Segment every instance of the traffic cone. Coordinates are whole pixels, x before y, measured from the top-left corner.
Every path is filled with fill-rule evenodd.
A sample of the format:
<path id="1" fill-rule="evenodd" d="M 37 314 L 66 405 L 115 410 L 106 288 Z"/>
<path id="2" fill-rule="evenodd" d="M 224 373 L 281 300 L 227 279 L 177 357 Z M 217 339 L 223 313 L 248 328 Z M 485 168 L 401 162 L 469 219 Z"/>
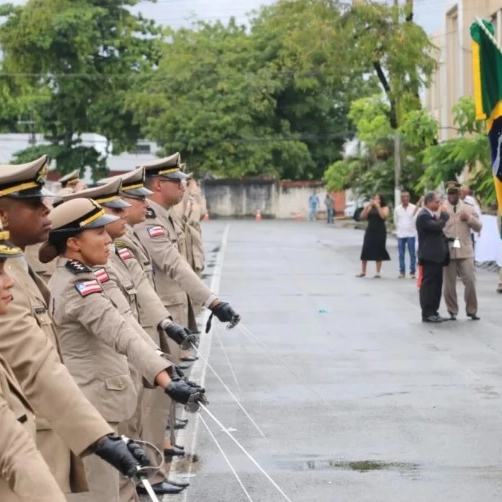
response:
<path id="1" fill-rule="evenodd" d="M 255 219 L 255 221 L 262 221 L 261 211 L 258 209 L 257 208 Z"/>
<path id="2" fill-rule="evenodd" d="M 206 212 L 203 218 L 203 221 L 209 221 L 210 219 L 209 214 L 210 213 Z"/>

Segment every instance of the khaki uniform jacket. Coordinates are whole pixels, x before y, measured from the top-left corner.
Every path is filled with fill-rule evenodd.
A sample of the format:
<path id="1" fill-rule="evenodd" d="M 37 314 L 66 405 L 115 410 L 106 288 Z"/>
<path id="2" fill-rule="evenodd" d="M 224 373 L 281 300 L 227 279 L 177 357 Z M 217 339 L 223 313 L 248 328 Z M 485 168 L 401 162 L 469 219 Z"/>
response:
<path id="1" fill-rule="evenodd" d="M 198 194 L 190 195 L 187 211 L 187 216 L 188 230 L 191 236 L 192 256 L 192 266 L 196 272 L 201 272 L 204 268 L 205 261 L 201 227 L 200 223 L 205 213 L 205 207 L 203 207 L 202 197 Z"/>
<path id="2" fill-rule="evenodd" d="M 139 313 L 139 323 L 152 337 L 154 342 L 158 345 L 163 352 L 169 353 L 169 348 L 166 334 L 158 331 L 158 326 L 164 319 L 171 318 L 171 315 L 162 302 L 152 285 L 149 273 L 145 272 L 133 253 L 127 245 L 128 243 L 123 240 L 114 241 L 117 247 L 111 261 L 116 262 L 117 268 L 125 267 L 128 273 L 136 292 L 136 296 Z M 151 265 L 147 270 L 152 270 Z"/>
<path id="3" fill-rule="evenodd" d="M 5 502 L 65 502 L 66 498 L 58 486 L 47 465 L 35 445 L 35 417 L 31 407 L 14 375 L 4 360 L 0 356 L 0 501 Z"/>
<path id="4" fill-rule="evenodd" d="M 83 392 L 96 407 L 108 422 L 116 423 L 126 420 L 132 416 L 137 406 L 137 395 L 134 383 L 129 371 L 128 363 L 138 370 L 149 385 L 155 386 L 155 375 L 173 365 L 156 354 L 152 347 L 118 312 L 116 306 L 105 293 L 101 285 L 89 268 L 77 261 L 58 257 L 57 270 L 49 282 L 53 303 L 54 317 L 59 333 L 62 351 L 71 374 Z"/>
<path id="5" fill-rule="evenodd" d="M 89 447 L 102 437 L 113 432 L 97 411 L 81 393 L 62 361 L 53 320 L 48 311 L 50 295 L 45 283 L 35 274 L 29 272 L 26 261 L 22 257 L 7 260 L 6 269 L 15 281 L 12 291 L 13 299 L 6 315 L 0 316 L 0 353 L 14 373 L 37 416 L 37 429 L 42 431 L 47 439 L 47 432 L 52 432 L 59 447 L 62 438 L 68 448 L 66 453 L 72 466 L 70 482 L 73 491 L 86 490 L 85 472 L 81 460 L 71 454 L 70 449 L 77 455 L 89 454 Z M 50 459 L 46 457 L 49 466 L 53 468 Z"/>
<path id="6" fill-rule="evenodd" d="M 146 220 L 134 227 L 143 245 L 147 248 L 153 261 L 155 272 L 154 279 L 157 292 L 166 307 L 186 303 L 186 294 L 188 294 L 195 303 L 208 306 L 216 297 L 198 277 L 184 258 L 179 254 L 177 234 L 172 220 L 166 210 L 151 200 L 150 206 Z"/>
<path id="7" fill-rule="evenodd" d="M 474 207 L 459 200 L 455 212 L 453 206 L 449 203 L 447 203 L 449 218 L 444 228 L 444 233 L 449 240 L 450 259 L 465 259 L 474 257 L 474 252 L 471 235 L 471 229 L 478 233 L 481 230 L 482 224 L 479 220 Z M 462 212 L 467 212 L 470 218 L 466 221 L 461 221 L 460 216 Z M 460 248 L 454 248 L 452 239 L 458 238 L 460 242 Z"/>
<path id="8" fill-rule="evenodd" d="M 46 264 L 41 263 L 39 259 L 39 250 L 42 244 L 37 244 L 35 245 L 25 247 L 24 255 L 31 269 L 47 283 L 54 272 L 56 267 L 56 259 Z"/>

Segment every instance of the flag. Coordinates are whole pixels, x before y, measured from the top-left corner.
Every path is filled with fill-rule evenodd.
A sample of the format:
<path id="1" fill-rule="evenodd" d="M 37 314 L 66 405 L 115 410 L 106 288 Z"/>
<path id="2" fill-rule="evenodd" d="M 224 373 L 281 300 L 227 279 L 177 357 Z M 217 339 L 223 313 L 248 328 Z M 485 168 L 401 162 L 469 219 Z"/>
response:
<path id="1" fill-rule="evenodd" d="M 472 54 L 474 85 L 474 94 L 477 120 L 486 120 L 486 124 L 490 146 L 492 170 L 499 211 L 502 215 L 502 52 L 494 37 L 494 28 L 490 22 L 480 20 L 471 25 L 470 32 L 472 40 Z"/>

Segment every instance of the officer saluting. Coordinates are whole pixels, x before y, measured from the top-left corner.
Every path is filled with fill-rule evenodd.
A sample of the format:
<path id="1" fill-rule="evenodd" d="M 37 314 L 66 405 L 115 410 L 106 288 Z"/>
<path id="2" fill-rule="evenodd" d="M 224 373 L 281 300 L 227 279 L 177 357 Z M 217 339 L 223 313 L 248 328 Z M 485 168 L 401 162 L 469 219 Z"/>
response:
<path id="1" fill-rule="evenodd" d="M 73 454 L 85 456 L 94 452 L 125 474 L 138 463 L 122 442 L 113 437 L 113 430 L 84 396 L 62 363 L 56 330 L 49 312 L 50 294 L 44 282 L 34 273 L 23 257 L 8 259 L 6 267 L 15 282 L 12 291 L 13 299 L 6 314 L 0 317 L 0 353 L 13 372 L 35 412 L 37 420 L 37 445 L 63 492 L 88 490 L 82 461 Z M 10 240 L 21 249 L 44 241 L 50 229 L 49 210 L 43 201 L 44 197 L 53 196 L 44 186 L 46 173 L 48 169 L 48 159 L 45 155 L 35 161 L 20 165 L 0 165 L 0 215 L 4 229 L 10 231 Z"/>

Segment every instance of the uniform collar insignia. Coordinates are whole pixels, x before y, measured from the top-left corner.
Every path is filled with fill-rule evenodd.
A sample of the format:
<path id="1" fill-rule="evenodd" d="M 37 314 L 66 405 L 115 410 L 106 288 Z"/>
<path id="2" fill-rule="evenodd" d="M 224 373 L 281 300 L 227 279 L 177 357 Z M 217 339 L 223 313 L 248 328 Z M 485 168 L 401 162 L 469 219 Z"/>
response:
<path id="1" fill-rule="evenodd" d="M 146 217 L 149 218 L 154 218 L 156 217 L 156 213 L 155 212 L 151 206 L 150 205 L 147 209 L 146 213 Z"/>
<path id="2" fill-rule="evenodd" d="M 92 273 L 92 271 L 85 265 L 79 261 L 77 260 L 69 260 L 65 265 L 66 268 L 71 271 L 75 275 L 83 273 Z"/>

